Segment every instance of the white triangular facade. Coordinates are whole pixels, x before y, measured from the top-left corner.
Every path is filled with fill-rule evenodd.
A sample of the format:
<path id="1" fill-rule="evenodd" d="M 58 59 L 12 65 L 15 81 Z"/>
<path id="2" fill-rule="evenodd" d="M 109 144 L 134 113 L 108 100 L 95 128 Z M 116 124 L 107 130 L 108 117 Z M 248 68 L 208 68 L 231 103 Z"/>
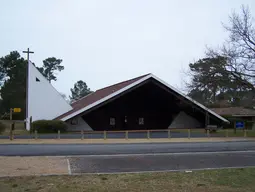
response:
<path id="1" fill-rule="evenodd" d="M 28 102 L 27 106 L 28 108 L 28 112 L 27 121 L 32 115 L 32 121 L 45 119 L 46 120 L 54 119 L 55 118 L 68 111 L 72 109 L 72 108 L 67 102 L 60 94 L 48 81 L 37 69 L 30 61 L 28 64 Z M 29 130 L 30 128 L 28 122 L 27 125 L 27 129 Z"/>
<path id="2" fill-rule="evenodd" d="M 170 129 L 173 128 L 182 128 L 186 129 L 193 128 L 198 128 L 203 126 L 200 122 L 191 116 L 187 114 L 183 111 L 181 111 L 174 119 L 171 124 L 170 124 L 168 128 Z"/>

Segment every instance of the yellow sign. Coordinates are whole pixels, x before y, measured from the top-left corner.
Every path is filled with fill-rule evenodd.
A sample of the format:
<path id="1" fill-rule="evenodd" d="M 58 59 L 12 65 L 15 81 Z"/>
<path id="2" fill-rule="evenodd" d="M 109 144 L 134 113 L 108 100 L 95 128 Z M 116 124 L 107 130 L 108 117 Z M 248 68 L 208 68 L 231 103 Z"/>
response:
<path id="1" fill-rule="evenodd" d="M 21 112 L 21 108 L 13 108 L 13 112 L 16 113 L 17 113 Z"/>

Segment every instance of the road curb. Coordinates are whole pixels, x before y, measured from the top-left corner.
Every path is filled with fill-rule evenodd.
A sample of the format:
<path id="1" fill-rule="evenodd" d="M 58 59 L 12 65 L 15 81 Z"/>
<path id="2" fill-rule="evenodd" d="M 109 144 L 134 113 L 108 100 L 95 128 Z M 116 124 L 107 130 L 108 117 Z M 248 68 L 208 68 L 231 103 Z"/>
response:
<path id="1" fill-rule="evenodd" d="M 147 144 L 151 143 L 155 144 L 160 143 L 184 143 L 205 142 L 236 142 L 255 141 L 255 138 L 243 138 L 229 137 L 227 138 L 207 138 L 203 139 L 193 138 L 188 139 L 186 138 L 182 138 L 162 139 L 129 139 L 128 141 L 124 139 L 123 140 L 117 139 L 106 139 L 108 140 L 100 139 L 95 139 L 91 140 L 87 139 L 82 140 L 72 139 L 62 139 L 58 140 L 58 139 L 53 140 L 55 139 L 28 140 L 24 139 L 14 140 L 11 141 L 6 139 L 0 139 L 0 145 L 13 145 L 11 144 L 18 145 L 26 145 L 47 144 L 57 144 L 55 145 L 62 144 L 66 144 L 70 145 L 75 144 L 140 144 L 147 143 Z"/>

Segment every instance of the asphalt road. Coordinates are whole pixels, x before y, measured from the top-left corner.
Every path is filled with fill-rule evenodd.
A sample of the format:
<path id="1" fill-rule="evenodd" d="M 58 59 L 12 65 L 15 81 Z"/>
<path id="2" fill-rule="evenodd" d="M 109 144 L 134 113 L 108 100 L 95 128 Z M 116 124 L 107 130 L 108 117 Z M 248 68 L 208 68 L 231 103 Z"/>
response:
<path id="1" fill-rule="evenodd" d="M 0 144 L 0 156 L 54 156 L 89 155 L 99 155 L 134 154 L 147 154 L 170 153 L 197 152 L 211 152 L 234 151 L 250 151 L 255 150 L 255 142 L 251 141 L 238 141 L 233 142 L 212 142 L 190 143 L 161 143 L 127 144 Z"/>
<path id="2" fill-rule="evenodd" d="M 168 133 L 166 130 L 165 132 L 161 131 L 150 132 L 150 138 L 168 138 Z M 128 137 L 133 139 L 136 138 L 147 138 L 147 132 L 145 131 L 143 132 L 129 132 Z M 69 133 L 67 134 L 61 134 L 61 138 L 66 139 L 80 139 L 82 134 L 78 133 Z M 171 132 L 171 138 L 187 138 L 188 136 L 188 132 Z M 84 134 L 84 138 L 93 138 L 95 139 L 104 138 L 104 134 L 102 133 L 91 133 L 87 134 Z M 107 133 L 107 138 L 125 138 L 125 134 L 124 132 L 121 132 L 117 133 Z M 41 139 L 54 139 L 58 137 L 58 135 L 56 134 L 38 134 L 38 138 Z M 207 137 L 206 133 L 200 132 L 193 132 L 191 131 L 190 137 L 195 138 Z M 14 138 L 19 139 L 32 139 L 35 137 L 32 135 L 15 135 Z M 224 137 L 225 135 L 224 133 L 220 134 L 216 134 L 212 134 L 209 136 L 214 137 Z M 0 135 L 0 139 L 7 139 L 10 137 L 7 135 Z"/>
<path id="3" fill-rule="evenodd" d="M 93 156 L 71 157 L 69 158 L 70 170 L 70 174 L 91 173 L 120 173 L 137 172 L 160 171 L 182 171 L 187 170 L 210 169 L 226 168 L 241 167 L 248 167 L 255 166 L 255 151 L 253 152 L 202 152 L 197 154 L 195 153 L 170 154 L 148 155 L 128 155 L 106 156 Z"/>

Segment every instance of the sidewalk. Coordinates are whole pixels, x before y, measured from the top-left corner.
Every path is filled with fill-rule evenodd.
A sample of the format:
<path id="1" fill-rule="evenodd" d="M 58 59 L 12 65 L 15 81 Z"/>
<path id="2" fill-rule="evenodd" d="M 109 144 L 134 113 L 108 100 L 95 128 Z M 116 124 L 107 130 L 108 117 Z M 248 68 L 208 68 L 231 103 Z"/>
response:
<path id="1" fill-rule="evenodd" d="M 172 143 L 179 142 L 212 142 L 233 141 L 255 141 L 255 138 L 233 137 L 226 137 L 222 138 L 173 138 L 167 139 L 169 138 L 155 139 L 82 139 L 36 139 L 38 140 L 32 139 L 17 139 L 10 141 L 12 140 L 6 139 L 0 139 L 0 144 L 107 144 L 114 143 L 118 144 L 133 143 L 169 143 L 174 142 Z"/>
<path id="2" fill-rule="evenodd" d="M 62 157 L 9 157 L 4 157 L 0 156 L 0 177 L 14 176 L 45 175 L 59 175 L 68 174 L 68 163 L 66 158 Z"/>

